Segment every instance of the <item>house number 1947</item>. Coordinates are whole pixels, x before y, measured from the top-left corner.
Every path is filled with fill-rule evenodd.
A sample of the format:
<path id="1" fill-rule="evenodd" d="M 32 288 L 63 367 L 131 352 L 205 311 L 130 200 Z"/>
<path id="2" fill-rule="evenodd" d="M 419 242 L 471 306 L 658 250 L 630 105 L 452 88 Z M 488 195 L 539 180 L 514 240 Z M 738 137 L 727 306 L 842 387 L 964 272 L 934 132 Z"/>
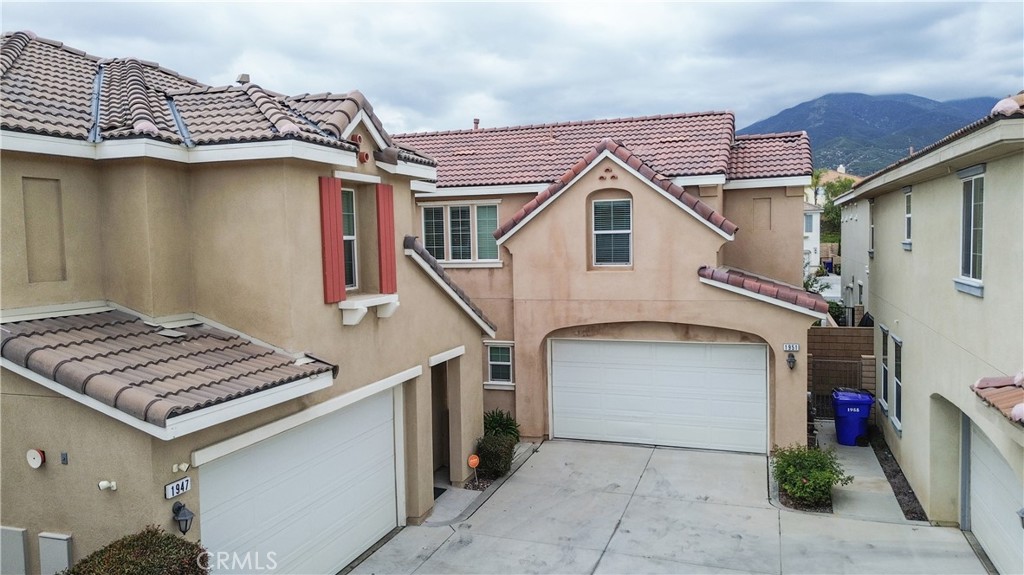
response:
<path id="1" fill-rule="evenodd" d="M 191 478 L 186 476 L 181 479 L 166 485 L 165 488 L 165 499 L 171 499 L 180 495 L 190 490 L 191 486 Z"/>

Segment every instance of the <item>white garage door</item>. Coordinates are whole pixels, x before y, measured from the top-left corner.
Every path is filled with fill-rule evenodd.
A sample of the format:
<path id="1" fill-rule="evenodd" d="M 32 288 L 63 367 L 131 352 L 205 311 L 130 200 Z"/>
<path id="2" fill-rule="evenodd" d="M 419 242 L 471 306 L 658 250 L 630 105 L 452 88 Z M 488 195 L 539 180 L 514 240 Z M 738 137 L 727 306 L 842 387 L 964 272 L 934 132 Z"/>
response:
<path id="1" fill-rule="evenodd" d="M 551 349 L 552 437 L 612 441 L 762 453 L 767 450 L 767 407 L 766 346 L 756 344 L 722 344 L 580 340 L 553 340 Z"/>
<path id="2" fill-rule="evenodd" d="M 1000 573 L 1007 575 L 1024 573 L 1024 531 L 1017 513 L 1024 505 L 1024 485 L 986 436 L 972 423 L 970 458 L 970 518 L 972 531 Z"/>
<path id="3" fill-rule="evenodd" d="M 215 567 L 218 558 L 229 558 L 228 569 L 213 572 L 336 573 L 397 525 L 397 511 L 393 393 L 390 389 L 209 463 L 200 467 L 200 506 L 201 538 Z M 262 569 L 256 569 L 255 560 L 260 559 Z"/>

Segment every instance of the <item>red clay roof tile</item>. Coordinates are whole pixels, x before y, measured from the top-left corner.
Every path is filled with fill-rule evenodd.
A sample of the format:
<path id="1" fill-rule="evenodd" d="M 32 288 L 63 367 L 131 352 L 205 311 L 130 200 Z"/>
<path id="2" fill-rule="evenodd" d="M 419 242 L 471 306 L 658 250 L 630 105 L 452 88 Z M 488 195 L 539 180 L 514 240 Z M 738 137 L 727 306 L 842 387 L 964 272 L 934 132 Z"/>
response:
<path id="1" fill-rule="evenodd" d="M 812 171 L 812 159 L 809 138 L 805 132 L 790 132 L 788 133 L 737 136 L 732 148 L 729 160 L 728 179 L 734 180 L 811 175 Z"/>
<path id="2" fill-rule="evenodd" d="M 755 294 L 758 294 L 785 302 L 820 313 L 828 313 L 828 304 L 821 295 L 764 278 L 751 275 L 739 270 L 706 266 L 702 266 L 698 271 L 699 277 L 733 286 Z"/>
<path id="3" fill-rule="evenodd" d="M 983 377 L 969 387 L 981 400 L 998 410 L 1007 418 L 1024 426 L 1024 371 L 1014 376 Z"/>
<path id="4" fill-rule="evenodd" d="M 333 370 L 334 366 L 318 360 L 298 366 L 293 358 L 239 337 L 205 325 L 176 328 L 183 335 L 176 337 L 162 335 L 163 328 L 150 326 L 138 318 L 119 310 L 81 315 L 7 323 L 0 326 L 0 352 L 4 358 L 58 383 L 142 420 L 164 427 L 169 418 L 279 385 Z"/>

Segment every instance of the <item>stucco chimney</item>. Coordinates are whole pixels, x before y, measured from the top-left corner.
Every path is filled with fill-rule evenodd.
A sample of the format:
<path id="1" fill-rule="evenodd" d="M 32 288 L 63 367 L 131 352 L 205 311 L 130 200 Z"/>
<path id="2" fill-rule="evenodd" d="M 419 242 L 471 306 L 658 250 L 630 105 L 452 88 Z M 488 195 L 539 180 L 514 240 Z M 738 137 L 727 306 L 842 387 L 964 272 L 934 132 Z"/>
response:
<path id="1" fill-rule="evenodd" d="M 473 130 L 479 130 L 479 126 L 480 120 L 479 118 L 474 118 L 473 121 L 473 126 L 474 124 Z"/>

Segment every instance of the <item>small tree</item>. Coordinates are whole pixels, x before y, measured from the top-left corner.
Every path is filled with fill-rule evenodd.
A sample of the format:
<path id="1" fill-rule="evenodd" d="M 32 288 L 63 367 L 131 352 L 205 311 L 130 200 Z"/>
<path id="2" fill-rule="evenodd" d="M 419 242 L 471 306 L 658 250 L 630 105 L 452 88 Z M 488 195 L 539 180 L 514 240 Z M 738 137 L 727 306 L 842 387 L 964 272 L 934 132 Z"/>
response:
<path id="1" fill-rule="evenodd" d="M 838 237 L 841 233 L 841 211 L 839 207 L 835 205 L 834 200 L 843 194 L 851 190 L 855 182 L 852 178 L 840 178 L 829 182 L 824 185 L 824 194 L 825 202 L 821 219 L 821 226 L 822 234 L 834 234 Z"/>

